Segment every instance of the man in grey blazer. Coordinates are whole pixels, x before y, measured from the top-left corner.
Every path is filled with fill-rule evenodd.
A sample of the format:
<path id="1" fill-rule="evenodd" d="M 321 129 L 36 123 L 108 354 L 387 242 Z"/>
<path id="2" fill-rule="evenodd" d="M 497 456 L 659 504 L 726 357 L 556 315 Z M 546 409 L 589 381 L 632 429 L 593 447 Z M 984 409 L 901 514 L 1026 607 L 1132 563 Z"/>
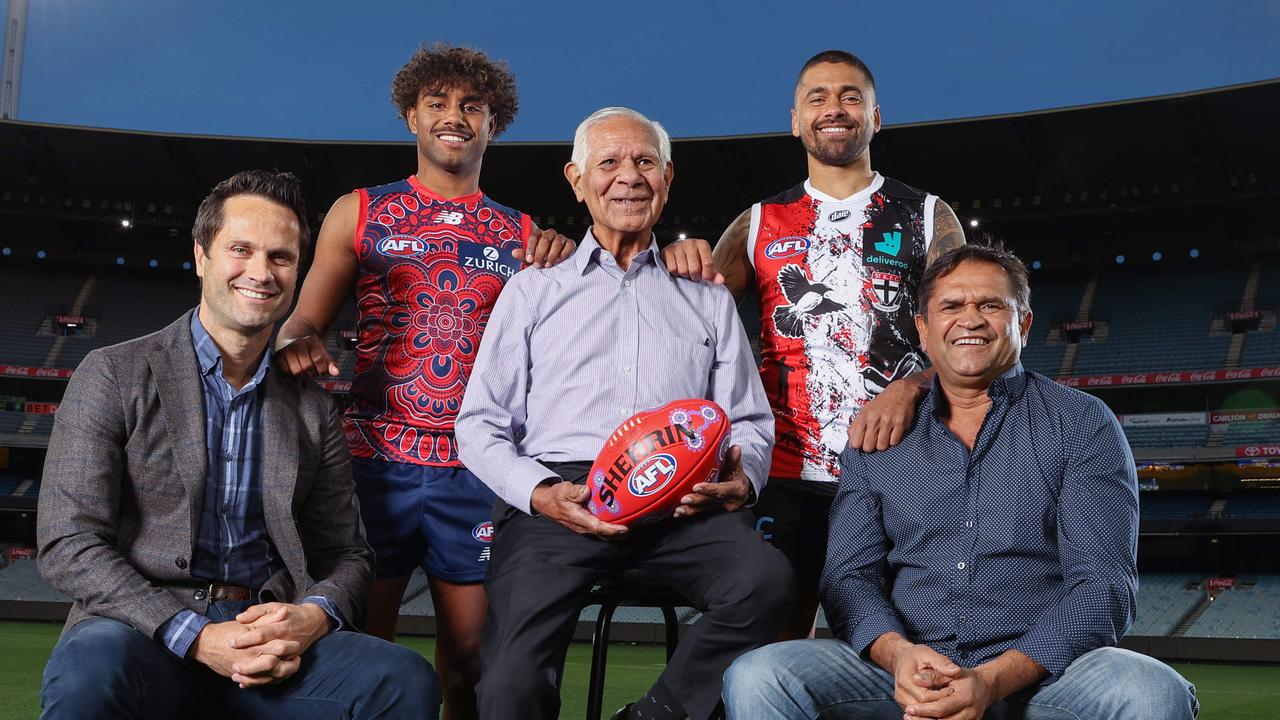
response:
<path id="1" fill-rule="evenodd" d="M 177 718 L 218 706 L 237 717 L 306 718 L 433 717 L 441 697 L 430 665 L 415 652 L 351 630 L 360 617 L 372 577 L 372 557 L 359 518 L 340 420 L 331 399 L 308 379 L 289 378 L 274 367 L 268 345 L 275 323 L 289 310 L 309 236 L 298 179 L 289 174 L 253 171 L 238 174 L 217 186 L 199 209 L 192 236 L 202 304 L 162 331 L 88 354 L 68 385 L 49 445 L 38 508 L 39 567 L 49 583 L 75 600 L 63 634 L 44 671 L 42 718 Z"/>

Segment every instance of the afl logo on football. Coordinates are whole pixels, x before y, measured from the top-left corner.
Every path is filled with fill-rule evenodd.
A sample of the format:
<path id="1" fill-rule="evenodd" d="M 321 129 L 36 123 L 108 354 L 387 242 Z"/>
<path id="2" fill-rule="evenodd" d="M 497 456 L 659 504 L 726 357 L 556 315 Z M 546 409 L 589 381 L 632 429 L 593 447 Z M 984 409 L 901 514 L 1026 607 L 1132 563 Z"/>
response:
<path id="1" fill-rule="evenodd" d="M 773 259 L 782 259 L 789 258 L 804 252 L 809 248 L 809 241 L 807 237 L 793 236 L 775 240 L 768 245 L 765 250 L 766 257 Z"/>
<path id="2" fill-rule="evenodd" d="M 674 478 L 677 470 L 677 462 L 673 456 L 663 453 L 648 458 L 637 465 L 628 478 L 628 488 L 635 497 L 644 497 L 658 492 Z"/>
<path id="3" fill-rule="evenodd" d="M 493 534 L 494 530 L 491 522 L 485 521 L 474 527 L 472 533 L 473 537 L 478 541 L 484 543 L 488 543 L 492 541 Z"/>
<path id="4" fill-rule="evenodd" d="M 378 242 L 377 251 L 385 255 L 398 256 L 411 256 L 421 254 L 425 249 L 425 245 L 419 238 L 403 235 L 392 235 Z"/>

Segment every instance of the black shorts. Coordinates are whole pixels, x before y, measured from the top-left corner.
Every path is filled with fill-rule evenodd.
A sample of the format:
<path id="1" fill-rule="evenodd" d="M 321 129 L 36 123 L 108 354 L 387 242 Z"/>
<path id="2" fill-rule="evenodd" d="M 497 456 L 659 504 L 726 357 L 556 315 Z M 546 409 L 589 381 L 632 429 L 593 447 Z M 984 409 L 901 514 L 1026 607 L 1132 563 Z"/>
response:
<path id="1" fill-rule="evenodd" d="M 752 509 L 757 519 L 756 528 L 764 538 L 776 547 L 788 558 L 797 576 L 803 577 L 819 575 L 824 565 L 828 538 L 828 516 L 838 487 L 836 483 L 775 479 L 771 479 Z"/>

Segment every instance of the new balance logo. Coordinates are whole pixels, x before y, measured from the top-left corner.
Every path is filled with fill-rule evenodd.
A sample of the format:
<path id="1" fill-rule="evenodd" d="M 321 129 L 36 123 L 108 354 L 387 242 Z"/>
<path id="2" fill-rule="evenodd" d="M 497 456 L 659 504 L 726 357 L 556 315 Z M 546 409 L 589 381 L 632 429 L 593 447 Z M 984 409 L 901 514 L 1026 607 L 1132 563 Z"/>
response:
<path id="1" fill-rule="evenodd" d="M 462 212 L 455 211 L 442 211 L 437 213 L 434 219 L 437 224 L 461 225 L 464 217 Z"/>

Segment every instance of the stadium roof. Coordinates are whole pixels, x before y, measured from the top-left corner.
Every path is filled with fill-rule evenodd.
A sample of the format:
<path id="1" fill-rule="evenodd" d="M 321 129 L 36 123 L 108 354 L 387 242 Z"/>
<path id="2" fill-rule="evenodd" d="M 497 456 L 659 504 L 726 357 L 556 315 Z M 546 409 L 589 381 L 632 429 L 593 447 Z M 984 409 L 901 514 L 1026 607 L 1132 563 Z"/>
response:
<path id="1" fill-rule="evenodd" d="M 1011 224 L 1175 208 L 1187 213 L 1200 204 L 1225 200 L 1244 203 L 1280 195 L 1280 140 L 1275 132 L 1273 112 L 1280 104 L 1280 80 L 1135 101 L 1043 112 L 884 128 L 872 144 L 873 166 L 882 172 L 935 193 L 954 204 L 962 218 L 981 217 L 984 224 Z M 0 212 L 17 216 L 115 222 L 127 214 L 136 227 L 189 228 L 196 205 L 214 183 L 242 169 L 265 167 L 291 170 L 303 178 L 311 209 L 320 215 L 334 199 L 353 188 L 390 181 L 414 172 L 415 155 L 409 143 L 320 143 L 170 135 L 0 122 Z M 676 179 L 662 228 L 714 236 L 742 209 L 797 182 L 805 176 L 804 153 L 789 135 L 676 140 Z M 574 201 L 561 173 L 570 151 L 565 143 L 497 143 L 486 155 L 481 187 L 497 200 L 524 210 L 571 235 L 579 234 L 587 212 Z"/>

